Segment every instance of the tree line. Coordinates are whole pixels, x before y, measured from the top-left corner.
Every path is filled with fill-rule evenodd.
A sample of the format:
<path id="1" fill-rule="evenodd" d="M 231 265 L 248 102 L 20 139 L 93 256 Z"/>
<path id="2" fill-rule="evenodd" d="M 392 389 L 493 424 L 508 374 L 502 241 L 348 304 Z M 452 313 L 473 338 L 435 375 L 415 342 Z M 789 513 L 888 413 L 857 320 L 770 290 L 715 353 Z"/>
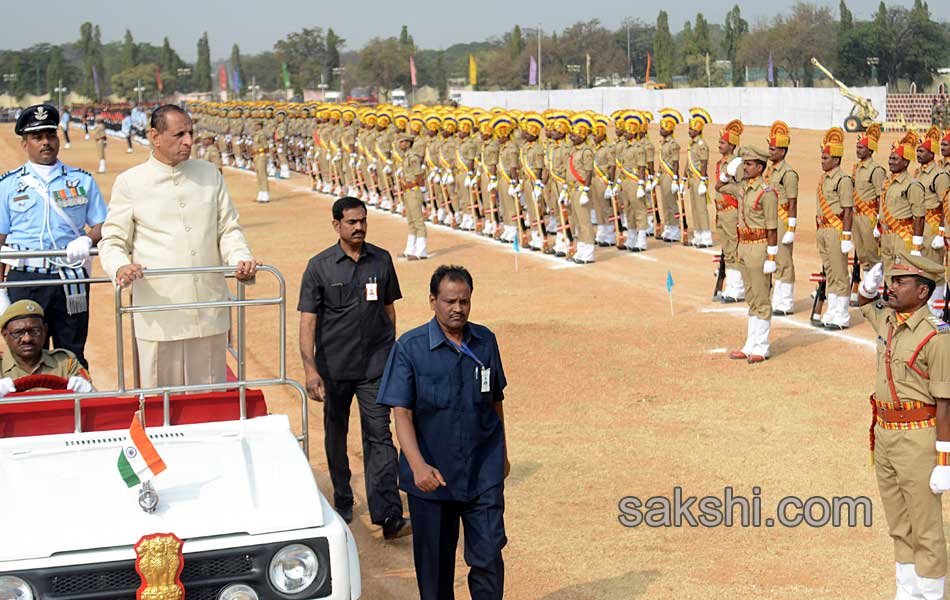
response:
<path id="1" fill-rule="evenodd" d="M 746 77 L 776 85 L 809 86 L 824 77 L 809 64 L 814 55 L 848 85 L 888 85 L 894 90 L 913 82 L 922 87 L 931 83 L 939 68 L 950 66 L 950 23 L 934 21 L 924 0 L 914 0 L 913 7 L 888 6 L 882 1 L 870 20 L 856 19 L 844 0 L 840 0 L 837 13 L 827 6 L 798 1 L 788 12 L 749 25 L 737 4 L 718 20 L 699 12 L 674 34 L 666 11 L 660 10 L 654 23 L 628 17 L 616 28 L 608 28 L 596 19 L 577 22 L 558 32 L 515 26 L 509 32 L 480 41 L 455 44 L 440 51 L 418 47 L 405 24 L 397 35 L 373 38 L 358 49 L 346 49 L 346 42 L 329 27 L 305 27 L 276 41 L 272 50 L 244 56 L 235 44 L 228 58 L 213 62 L 207 32 L 197 40 L 197 61 L 185 62 L 165 38 L 160 46 L 136 41 L 128 29 L 122 40 L 103 44 L 98 24 L 82 23 L 77 41 L 59 45 L 41 43 L 22 50 L 0 51 L 0 91 L 19 96 L 27 94 L 51 95 L 61 86 L 93 99 L 113 93 L 133 99 L 138 92 L 149 98 L 173 92 L 207 92 L 217 89 L 219 69 L 223 64 L 228 88 L 240 95 L 292 88 L 298 97 L 306 89 L 349 90 L 353 86 L 410 87 L 409 59 L 414 58 L 418 84 L 436 87 L 444 98 L 451 84 L 468 84 L 470 55 L 475 58 L 479 89 L 517 89 L 529 86 L 529 64 L 540 56 L 541 85 L 548 89 L 625 84 L 650 79 L 660 84 L 700 86 L 744 85 Z"/>

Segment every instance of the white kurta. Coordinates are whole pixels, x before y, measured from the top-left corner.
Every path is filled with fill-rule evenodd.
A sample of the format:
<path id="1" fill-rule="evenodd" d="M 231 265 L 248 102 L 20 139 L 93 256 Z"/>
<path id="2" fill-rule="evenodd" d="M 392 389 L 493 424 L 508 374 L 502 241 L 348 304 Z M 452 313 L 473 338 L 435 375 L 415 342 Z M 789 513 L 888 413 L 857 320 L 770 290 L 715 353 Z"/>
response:
<path id="1" fill-rule="evenodd" d="M 252 258 L 222 176 L 213 164 L 200 160 L 187 160 L 172 168 L 151 156 L 148 161 L 121 173 L 115 181 L 99 247 L 101 264 L 113 282 L 118 268 L 137 262 L 147 269 L 231 265 Z M 228 309 L 204 309 L 134 314 L 136 337 L 143 340 L 168 341 L 204 337 L 225 333 L 229 327 Z M 151 305 L 222 300 L 227 298 L 227 286 L 223 274 L 150 276 L 133 282 L 132 289 L 134 305 Z"/>

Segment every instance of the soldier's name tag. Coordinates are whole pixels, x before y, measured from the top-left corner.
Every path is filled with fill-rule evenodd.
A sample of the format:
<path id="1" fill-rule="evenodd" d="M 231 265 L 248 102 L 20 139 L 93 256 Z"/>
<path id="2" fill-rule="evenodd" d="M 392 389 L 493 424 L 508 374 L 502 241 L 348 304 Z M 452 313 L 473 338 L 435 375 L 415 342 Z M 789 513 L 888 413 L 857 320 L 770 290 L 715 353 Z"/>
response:
<path id="1" fill-rule="evenodd" d="M 366 301 L 378 301 L 378 287 L 377 282 L 373 281 L 368 283 L 367 283 L 365 288 L 366 292 Z"/>
<path id="2" fill-rule="evenodd" d="M 490 380 L 491 381 L 491 368 L 482 367 L 480 370 L 481 380 L 481 393 L 491 392 Z"/>

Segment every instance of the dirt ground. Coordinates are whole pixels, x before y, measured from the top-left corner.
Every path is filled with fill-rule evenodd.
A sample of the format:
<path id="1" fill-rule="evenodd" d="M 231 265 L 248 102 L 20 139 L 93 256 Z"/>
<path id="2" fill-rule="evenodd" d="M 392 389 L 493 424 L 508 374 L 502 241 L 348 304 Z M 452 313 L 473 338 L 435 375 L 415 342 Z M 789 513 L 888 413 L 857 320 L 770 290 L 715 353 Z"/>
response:
<path id="1" fill-rule="evenodd" d="M 873 472 L 868 465 L 869 395 L 874 371 L 874 336 L 854 308 L 851 329 L 834 334 L 808 326 L 812 272 L 819 270 L 813 224 L 822 132 L 793 130 L 789 163 L 801 174 L 795 315 L 773 320 L 771 360 L 757 366 L 729 360 L 725 351 L 741 346 L 746 330 L 745 307 L 711 303 L 715 269 L 712 252 L 653 242 L 645 255 L 597 248 L 597 264 L 581 267 L 523 250 L 516 265 L 512 247 L 441 227 L 429 227 L 431 261 L 396 261 L 404 298 L 396 304 L 400 333 L 431 318 L 426 289 L 432 270 L 441 263 L 465 264 L 475 276 L 472 320 L 489 326 L 498 336 L 508 380 L 506 414 L 512 471 L 506 487 L 506 597 L 511 599 L 608 600 L 689 598 L 824 599 L 892 597 L 893 557 Z M 226 178 L 254 254 L 286 276 L 288 307 L 286 351 L 289 377 L 303 380 L 296 346 L 298 281 L 308 258 L 336 241 L 330 222 L 330 197 L 310 192 L 305 177 L 271 183 L 271 204 L 257 205 L 254 176 L 227 168 Z M 726 486 L 747 497 L 758 487 L 764 520 L 784 496 L 867 496 L 874 502 L 871 527 L 623 527 L 617 503 L 625 497 L 671 496 L 678 485 L 686 496 L 723 495 Z M 360 550 L 365 599 L 416 598 L 410 540 L 385 542 L 366 514 L 357 415 L 353 408 L 350 449 L 357 503 L 353 529 Z M 88 356 L 101 389 L 116 383 L 112 290 L 102 285 L 94 293 Z M 277 310 L 270 308 L 250 312 L 248 369 L 253 378 L 278 374 Z M 407 230 L 399 217 L 371 211 L 368 240 L 399 255 Z M 107 199 L 117 173 L 147 158 L 145 148 L 126 155 L 123 142 L 109 139 L 107 174 L 96 176 Z M 311 463 L 323 493 L 331 495 L 322 445 L 322 407 L 310 403 Z M 62 161 L 94 171 L 95 146 L 75 131 L 72 148 L 60 152 Z M 25 159 L 10 125 L 0 127 L 0 168 L 13 168 Z M 299 423 L 299 402 L 289 390 L 268 391 L 270 410 L 288 412 Z M 263 276 L 249 294 L 261 298 L 277 292 L 273 280 Z M 468 598 L 462 554 L 457 558 L 457 597 Z M 751 127 L 741 141 L 763 145 L 768 129 Z M 894 134 L 886 134 L 876 159 L 883 165 Z M 673 317 L 665 286 L 668 270 L 673 277 Z M 845 167 L 850 173 L 854 135 L 849 135 Z M 706 136 L 714 148 L 718 126 L 710 126 Z M 686 147 L 682 125 L 676 137 Z"/>

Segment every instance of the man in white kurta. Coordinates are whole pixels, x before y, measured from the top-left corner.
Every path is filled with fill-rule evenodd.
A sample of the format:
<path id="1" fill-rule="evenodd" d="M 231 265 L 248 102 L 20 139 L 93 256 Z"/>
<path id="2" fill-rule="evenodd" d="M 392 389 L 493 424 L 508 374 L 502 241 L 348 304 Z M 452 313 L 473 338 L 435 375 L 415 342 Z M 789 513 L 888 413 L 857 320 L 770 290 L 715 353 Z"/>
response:
<path id="1" fill-rule="evenodd" d="M 252 258 L 221 173 L 209 162 L 189 159 L 192 143 L 192 122 L 180 108 L 168 105 L 154 111 L 149 134 L 153 150 L 149 160 L 120 174 L 115 182 L 99 248 L 103 268 L 117 285 L 132 285 L 133 305 L 156 305 L 225 300 L 228 290 L 223 274 L 196 274 L 143 277 L 143 269 L 237 265 L 236 278 L 246 281 L 254 277 L 257 264 Z M 142 387 L 153 387 L 225 382 L 226 378 L 226 335 L 229 328 L 229 311 L 223 308 L 137 313 L 133 315 Z"/>

